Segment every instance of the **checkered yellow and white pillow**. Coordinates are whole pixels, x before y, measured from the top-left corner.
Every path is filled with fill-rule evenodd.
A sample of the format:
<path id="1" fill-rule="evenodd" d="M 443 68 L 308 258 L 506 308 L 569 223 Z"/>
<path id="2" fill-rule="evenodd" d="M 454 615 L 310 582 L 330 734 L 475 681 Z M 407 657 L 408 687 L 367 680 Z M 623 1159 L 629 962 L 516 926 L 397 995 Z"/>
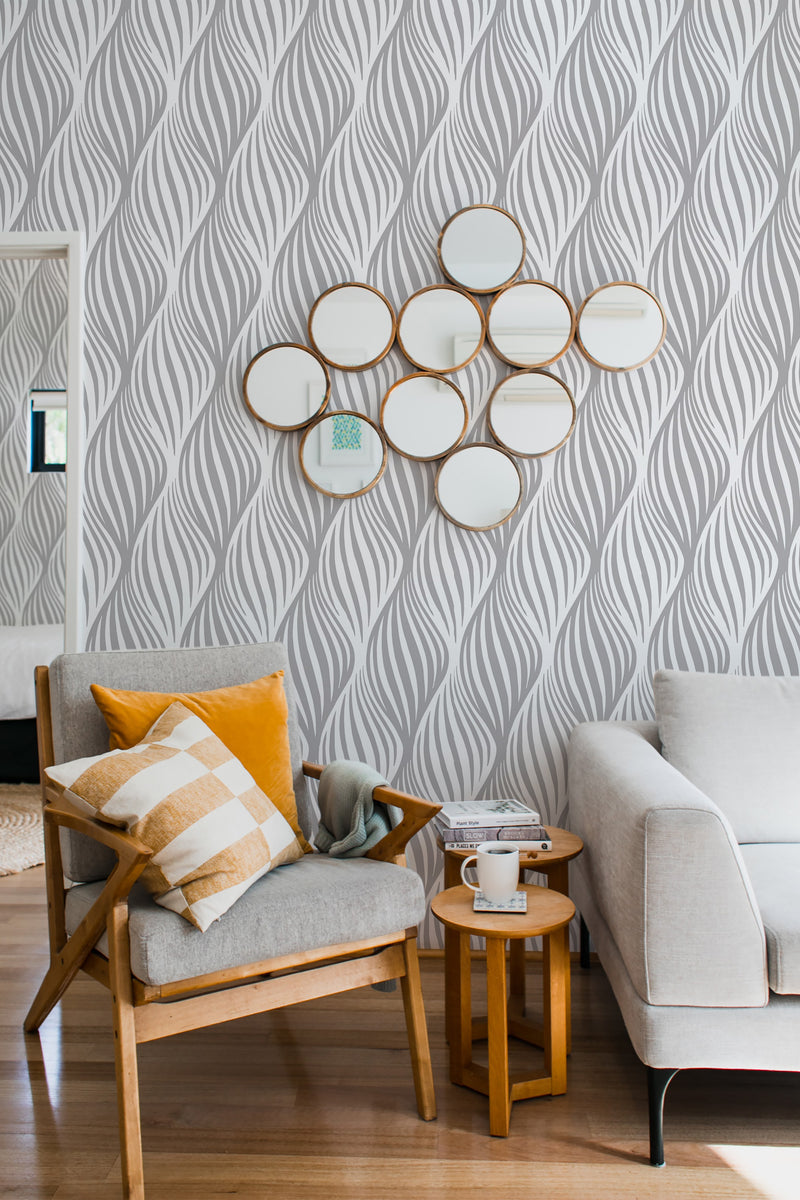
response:
<path id="1" fill-rule="evenodd" d="M 178 913 L 204 932 L 260 877 L 275 867 L 301 859 L 304 853 L 290 825 L 241 764 L 200 718 L 176 701 L 161 714 L 142 741 L 132 747 L 47 768 L 46 777 L 77 809 L 128 830 L 154 852 L 141 878 L 160 905 Z"/>

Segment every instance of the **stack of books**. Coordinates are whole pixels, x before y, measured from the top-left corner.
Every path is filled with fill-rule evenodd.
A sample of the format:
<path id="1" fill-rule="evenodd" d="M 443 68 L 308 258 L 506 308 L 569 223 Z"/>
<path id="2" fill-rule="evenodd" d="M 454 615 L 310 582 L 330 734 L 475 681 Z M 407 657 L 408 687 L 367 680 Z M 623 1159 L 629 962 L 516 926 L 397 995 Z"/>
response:
<path id="1" fill-rule="evenodd" d="M 539 814 L 517 799 L 495 799 L 497 800 L 451 802 L 445 803 L 434 819 L 445 849 L 474 850 L 485 841 L 507 841 L 515 843 L 521 851 L 548 851 L 552 849 L 552 840 L 541 823 Z"/>

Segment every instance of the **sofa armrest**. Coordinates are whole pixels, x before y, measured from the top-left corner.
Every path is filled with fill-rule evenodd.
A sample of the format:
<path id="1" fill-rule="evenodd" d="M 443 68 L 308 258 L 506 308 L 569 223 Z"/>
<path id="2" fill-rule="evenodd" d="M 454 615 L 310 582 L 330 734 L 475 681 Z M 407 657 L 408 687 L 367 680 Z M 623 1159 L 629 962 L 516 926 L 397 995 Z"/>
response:
<path id="1" fill-rule="evenodd" d="M 585 841 L 581 867 L 596 904 L 612 934 L 636 990 L 650 1004 L 710 1007 L 758 1007 L 768 1003 L 765 933 L 756 901 L 732 828 L 718 807 L 663 758 L 647 736 L 646 728 L 620 722 L 579 724 L 571 736 L 568 755 L 568 787 L 570 827 Z"/>

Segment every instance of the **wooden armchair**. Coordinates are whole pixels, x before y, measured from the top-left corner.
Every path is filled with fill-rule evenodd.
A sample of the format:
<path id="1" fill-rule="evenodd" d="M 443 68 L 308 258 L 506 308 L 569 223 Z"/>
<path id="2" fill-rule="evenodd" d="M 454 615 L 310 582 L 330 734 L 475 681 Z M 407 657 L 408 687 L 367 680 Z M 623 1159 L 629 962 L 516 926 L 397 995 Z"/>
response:
<path id="1" fill-rule="evenodd" d="M 400 978 L 418 1112 L 425 1121 L 437 1115 L 416 947 L 416 927 L 426 908 L 421 880 L 404 866 L 406 842 L 438 811 L 438 806 L 387 787 L 376 787 L 373 798 L 402 810 L 402 821 L 361 859 L 334 859 L 314 853 L 259 880 L 203 935 L 179 916 L 160 907 L 136 883 L 151 854 L 135 837 L 80 814 L 46 785 L 42 775 L 51 963 L 24 1024 L 28 1034 L 36 1031 L 81 969 L 111 990 L 124 1197 L 143 1200 L 144 1188 L 136 1044 L 382 981 Z M 108 732 L 89 692 L 90 681 L 114 688 L 197 691 L 232 685 L 284 669 L 294 784 L 301 826 L 311 835 L 314 813 L 306 792 L 305 778 L 319 778 L 323 768 L 300 759 L 292 690 L 283 646 L 274 644 L 198 650 L 92 653 L 60 656 L 49 668 L 37 668 L 38 730 L 41 768 L 108 750 Z M 300 933 L 293 928 L 292 915 L 305 905 Z M 307 896 L 318 897 L 309 912 Z"/>

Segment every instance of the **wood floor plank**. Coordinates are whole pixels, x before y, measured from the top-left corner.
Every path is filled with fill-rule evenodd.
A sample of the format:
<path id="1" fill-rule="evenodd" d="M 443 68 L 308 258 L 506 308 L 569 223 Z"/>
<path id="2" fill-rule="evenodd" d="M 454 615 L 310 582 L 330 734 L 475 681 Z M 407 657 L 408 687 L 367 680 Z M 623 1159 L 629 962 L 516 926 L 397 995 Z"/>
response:
<path id="1" fill-rule="evenodd" d="M 607 982 L 599 968 L 573 973 L 573 1044 L 566 1095 L 514 1103 L 508 1138 L 489 1138 L 487 1098 L 451 1084 L 444 1030 L 444 979 L 441 959 L 424 957 L 421 964 L 439 1116 L 429 1124 L 418 1119 L 400 993 L 380 993 L 368 988 L 148 1044 L 138 1048 L 147 1200 L 215 1200 L 220 1197 L 332 1200 L 462 1200 L 467 1192 L 486 1200 L 529 1200 L 533 1194 L 555 1200 L 770 1200 L 770 1194 L 730 1167 L 713 1146 L 767 1147 L 796 1145 L 800 1085 L 795 1075 L 731 1072 L 689 1072 L 678 1076 L 668 1092 L 665 1129 L 668 1167 L 658 1172 L 648 1165 L 645 1072 L 633 1053 Z M 36 1037 L 24 1037 L 21 1024 L 47 962 L 43 871 L 39 869 L 0 879 L 0 1195 L 28 1200 L 117 1200 L 121 1197 L 111 1014 L 109 994 L 92 979 L 78 978 Z M 510 1070 L 529 1070 L 543 1060 L 540 1050 L 511 1042 Z M 528 963 L 527 989 L 532 1008 L 541 1002 L 541 964 Z M 484 965 L 476 961 L 472 981 L 474 1011 L 485 1003 Z"/>

